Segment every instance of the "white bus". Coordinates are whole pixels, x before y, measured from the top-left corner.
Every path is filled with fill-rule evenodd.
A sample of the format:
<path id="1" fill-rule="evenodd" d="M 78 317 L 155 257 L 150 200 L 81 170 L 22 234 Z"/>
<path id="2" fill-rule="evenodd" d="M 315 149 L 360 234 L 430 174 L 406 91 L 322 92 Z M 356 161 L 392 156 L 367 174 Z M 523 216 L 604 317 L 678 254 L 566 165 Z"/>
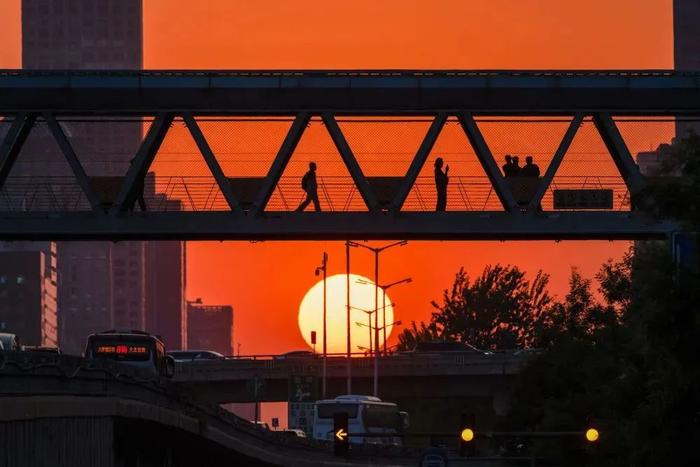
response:
<path id="1" fill-rule="evenodd" d="M 328 400 L 320 400 L 315 403 L 314 412 L 313 439 L 333 441 L 334 413 L 348 413 L 348 430 L 350 434 L 357 433 L 363 433 L 382 434 L 387 436 L 349 436 L 350 443 L 357 444 L 372 444 L 401 445 L 401 439 L 398 435 L 408 427 L 408 413 L 400 411 L 396 403 L 384 402 L 377 397 L 358 395 L 344 395 Z"/>

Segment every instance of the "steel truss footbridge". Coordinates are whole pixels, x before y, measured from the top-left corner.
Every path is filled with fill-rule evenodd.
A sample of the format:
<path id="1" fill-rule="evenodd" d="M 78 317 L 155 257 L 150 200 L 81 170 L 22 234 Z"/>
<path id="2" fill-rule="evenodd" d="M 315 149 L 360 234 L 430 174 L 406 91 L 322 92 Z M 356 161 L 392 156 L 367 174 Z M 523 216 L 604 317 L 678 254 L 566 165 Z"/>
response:
<path id="1" fill-rule="evenodd" d="M 0 239 L 281 239 L 626 239 L 663 237 L 674 229 L 673 221 L 652 219 L 635 208 L 635 197 L 649 182 L 636 164 L 633 154 L 671 140 L 676 120 L 697 118 L 700 113 L 700 73 L 664 71 L 437 71 L 433 70 L 273 71 L 34 71 L 0 70 Z M 299 182 L 310 160 L 317 161 L 321 212 L 294 212 L 304 195 Z M 534 155 L 542 175 L 530 178 L 506 178 L 500 168 L 504 154 Z M 447 211 L 436 212 L 432 161 L 441 156 L 451 166 Z M 132 145 L 125 128 L 137 129 L 139 143 Z M 52 150 L 58 158 L 49 162 L 46 158 Z"/>

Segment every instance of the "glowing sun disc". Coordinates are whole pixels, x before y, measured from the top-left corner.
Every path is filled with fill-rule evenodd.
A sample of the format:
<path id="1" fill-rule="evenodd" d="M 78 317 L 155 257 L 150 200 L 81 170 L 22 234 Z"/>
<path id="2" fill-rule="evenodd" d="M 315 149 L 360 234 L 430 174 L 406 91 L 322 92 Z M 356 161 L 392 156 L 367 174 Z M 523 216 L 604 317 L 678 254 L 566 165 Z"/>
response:
<path id="1" fill-rule="evenodd" d="M 358 347 L 369 348 L 370 344 L 369 315 L 364 310 L 371 311 L 375 310 L 375 293 L 374 282 L 367 278 L 356 274 L 350 274 L 351 314 L 350 324 L 352 352 L 362 352 Z M 327 343 L 328 353 L 345 353 L 347 349 L 346 275 L 340 274 L 327 277 Z M 313 348 L 311 341 L 311 331 L 316 331 L 317 337 L 316 351 L 322 353 L 323 325 L 323 279 L 311 287 L 302 300 L 299 308 L 298 323 L 300 332 L 309 347 Z M 379 289 L 379 314 L 378 318 L 380 347 L 383 347 L 383 336 L 382 289 Z M 386 293 L 386 324 L 394 323 L 393 305 L 390 296 Z M 394 326 L 388 325 L 386 331 L 387 341 Z M 371 313 L 371 326 L 375 327 L 375 314 Z M 374 330 L 371 330 L 372 344 L 374 346 Z M 358 283 L 359 279 L 367 284 Z M 363 326 L 356 325 L 359 321 Z"/>

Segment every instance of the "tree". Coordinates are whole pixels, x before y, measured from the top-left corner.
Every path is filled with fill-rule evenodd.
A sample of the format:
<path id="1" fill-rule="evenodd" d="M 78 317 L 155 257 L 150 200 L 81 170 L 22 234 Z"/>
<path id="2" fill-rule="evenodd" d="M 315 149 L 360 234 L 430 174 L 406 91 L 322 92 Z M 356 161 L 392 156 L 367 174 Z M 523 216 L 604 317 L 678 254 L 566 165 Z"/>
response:
<path id="1" fill-rule="evenodd" d="M 514 266 L 488 265 L 479 276 L 473 281 L 463 268 L 457 273 L 452 288 L 444 291 L 442 303 L 431 302 L 434 310 L 429 324 L 413 325 L 411 329 L 405 329 L 399 337 L 399 349 L 412 349 L 416 342 L 436 339 L 463 342 L 485 349 L 519 348 L 531 346 L 535 342 L 537 324 L 541 317 L 551 305 L 552 300 L 546 289 L 550 277 L 539 271 L 531 282 L 526 279 L 524 272 Z"/>
<path id="2" fill-rule="evenodd" d="M 697 257 L 682 268 L 673 262 L 667 242 L 637 242 L 633 250 L 619 263 L 605 263 L 596 277 L 603 300 L 602 304 L 591 303 L 585 286 L 581 280 L 572 278 L 571 291 L 562 307 L 555 306 L 551 319 L 542 326 L 554 335 L 547 350 L 534 359 L 518 377 L 507 424 L 518 429 L 556 430 L 581 424 L 584 417 L 595 422 L 603 433 L 599 446 L 582 457 L 579 446 L 563 444 L 539 447 L 566 465 L 578 464 L 634 466 L 699 465 L 700 459 L 697 448 L 700 442 L 700 365 L 697 358 L 700 339 L 700 277 Z M 700 231 L 700 137 L 692 133 L 662 150 L 666 153 L 661 183 L 652 183 L 637 201 L 638 205 L 654 216 L 673 219 L 690 232 Z M 580 332 L 578 316 L 589 326 Z"/>

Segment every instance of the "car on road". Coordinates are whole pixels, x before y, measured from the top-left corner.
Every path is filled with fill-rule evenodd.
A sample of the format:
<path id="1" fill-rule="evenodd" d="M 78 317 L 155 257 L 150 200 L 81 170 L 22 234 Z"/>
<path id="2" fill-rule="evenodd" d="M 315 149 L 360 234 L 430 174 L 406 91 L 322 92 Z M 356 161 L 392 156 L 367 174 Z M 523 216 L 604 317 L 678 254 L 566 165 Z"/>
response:
<path id="1" fill-rule="evenodd" d="M 205 361 L 223 359 L 225 356 L 218 352 L 210 350 L 173 350 L 166 353 L 170 356 L 177 362 L 184 362 Z"/>
<path id="2" fill-rule="evenodd" d="M 408 353 L 416 353 L 425 354 L 434 353 L 438 354 L 456 352 L 477 352 L 486 355 L 490 355 L 494 353 L 487 350 L 481 350 L 470 344 L 465 342 L 447 341 L 425 341 L 423 342 L 418 342 L 412 350 L 408 351 Z"/>
<path id="3" fill-rule="evenodd" d="M 301 438 L 306 438 L 307 436 L 305 432 L 303 430 L 299 429 L 291 428 L 287 429 L 283 430 L 280 432 L 287 436 Z"/>
<path id="4" fill-rule="evenodd" d="M 290 359 L 314 358 L 318 355 L 312 351 L 306 350 L 297 350 L 288 352 L 275 356 L 274 358 L 279 360 Z"/>
<path id="5" fill-rule="evenodd" d="M 56 347 L 44 346 L 24 346 L 23 349 L 25 351 L 41 353 L 57 354 L 61 354 L 60 348 Z"/>

